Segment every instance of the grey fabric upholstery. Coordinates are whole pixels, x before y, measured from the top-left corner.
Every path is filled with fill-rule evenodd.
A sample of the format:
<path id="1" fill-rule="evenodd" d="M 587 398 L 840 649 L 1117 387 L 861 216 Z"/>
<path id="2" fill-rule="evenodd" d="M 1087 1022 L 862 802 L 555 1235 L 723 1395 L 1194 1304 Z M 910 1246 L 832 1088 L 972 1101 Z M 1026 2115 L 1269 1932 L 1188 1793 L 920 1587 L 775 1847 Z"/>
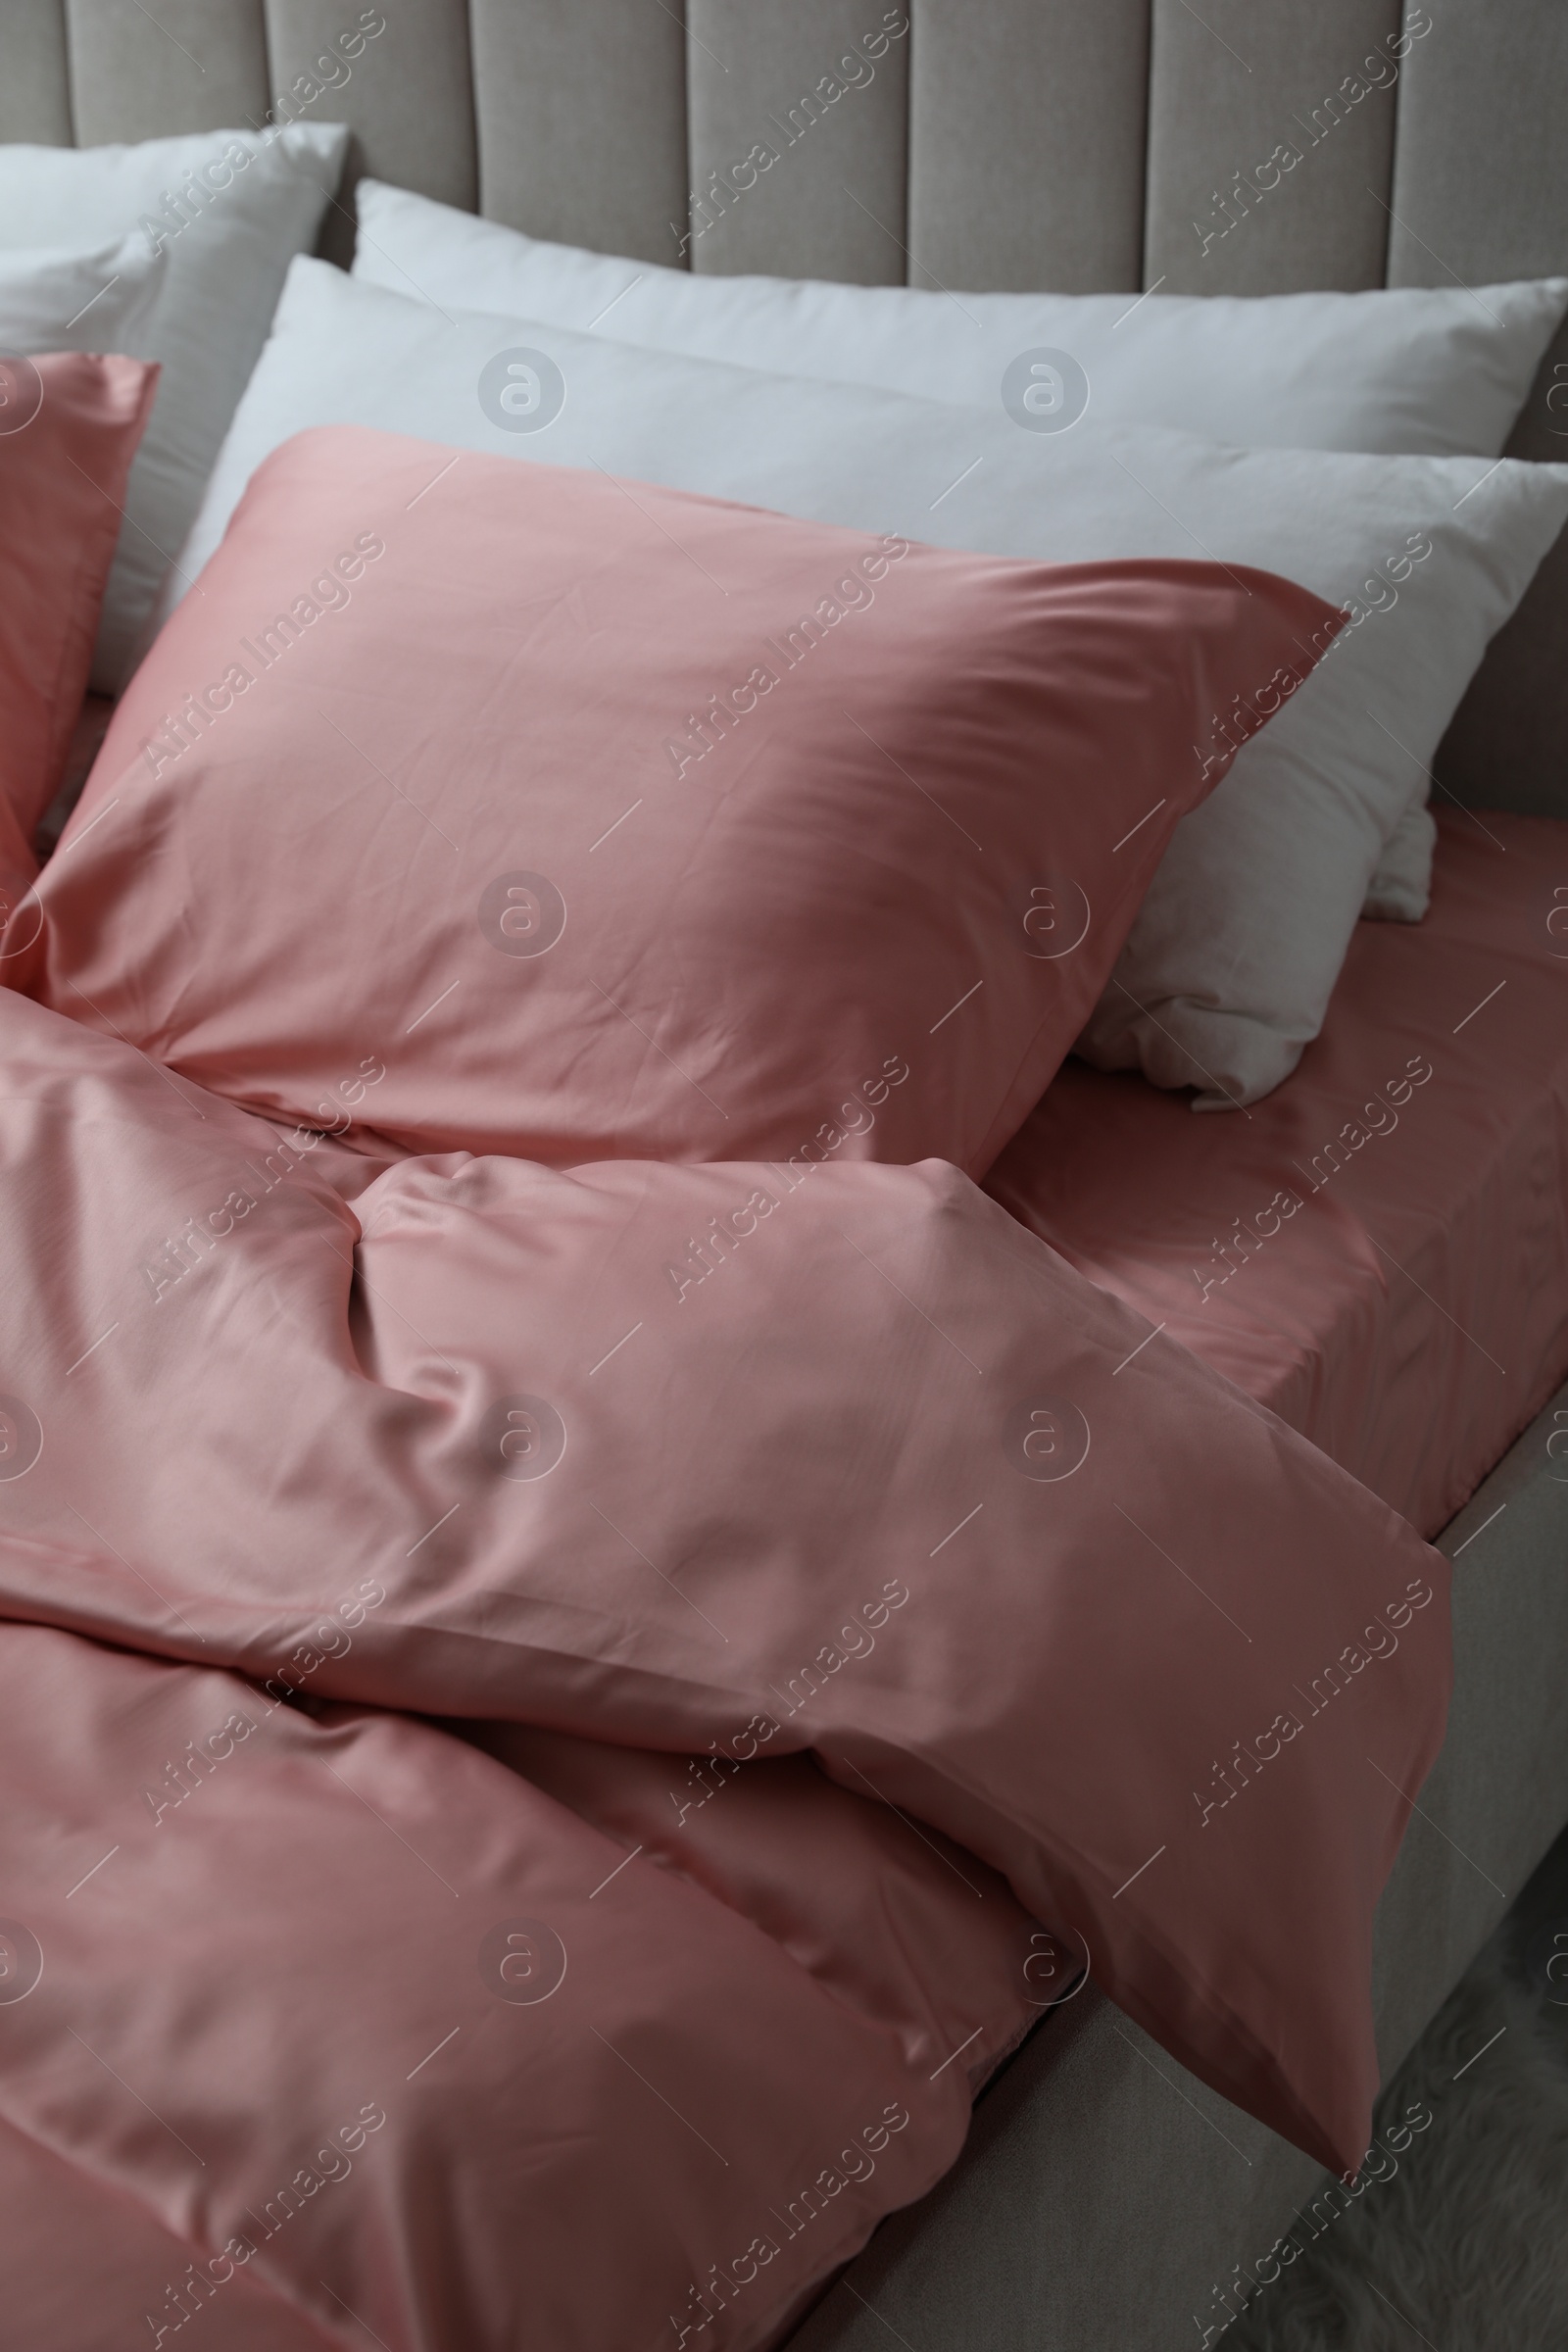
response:
<path id="1" fill-rule="evenodd" d="M 1566 531 L 1546 558 L 1516 612 L 1494 640 L 1437 754 L 1434 772 L 1440 791 L 1465 806 L 1487 805 L 1568 818 L 1568 536 Z M 1563 327 L 1542 365 L 1531 398 L 1507 445 L 1510 456 L 1568 464 L 1568 326 Z"/>
<path id="2" fill-rule="evenodd" d="M 385 32 L 374 37 L 352 62 L 348 80 L 310 107 L 313 118 L 348 121 L 356 133 L 349 182 L 363 171 L 463 209 L 475 209 L 478 185 L 474 111 L 474 78 L 466 16 L 454 13 L 448 0 L 398 0 Z M 360 12 L 339 0 L 269 0 L 267 15 L 270 75 L 270 93 L 288 91 L 301 75 L 310 74 L 328 43 L 356 20 Z M 352 258 L 352 222 L 345 221 L 345 260 Z"/>
<path id="3" fill-rule="evenodd" d="M 790 2352 L 885 2352 L 895 2333 L 919 2352 L 981 2344 L 990 2352 L 1167 2352 L 1224 2319 L 1213 2290 L 1264 2256 L 1322 2180 L 1311 2162 L 1206 2089 L 1091 1990 L 1046 2022 L 979 2106 L 962 2163 L 919 2205 L 892 2218 L 791 2340 Z M 1386 2074 L 1403 2056 L 1563 1826 L 1568 1797 L 1568 1459 L 1551 1460 L 1545 1442 L 1568 1423 L 1568 1388 L 1545 1409 L 1439 1542 L 1455 1563 L 1455 1687 L 1446 1745 L 1426 1786 L 1379 1912 L 1375 1976 L 1380 2049 Z"/>
<path id="4" fill-rule="evenodd" d="M 1564 135 L 1563 103 L 1568 90 L 1568 9 L 1522 0 L 1463 0 L 1463 6 L 1438 9 L 1434 33 L 1414 43 L 1405 62 L 1399 105 L 1388 278 L 1390 284 L 1480 283 L 1510 277 L 1561 272 L 1568 265 L 1568 139 Z"/>
<path id="5" fill-rule="evenodd" d="M 155 16 L 117 0 L 67 0 L 66 10 L 75 143 L 83 146 L 261 122 L 270 97 L 266 20 L 261 0 L 159 0 Z"/>
<path id="6" fill-rule="evenodd" d="M 541 236 L 672 264 L 687 216 L 686 59 L 679 0 L 473 0 L 474 89 L 479 138 L 479 208 L 485 215 Z M 447 0 L 447 15 L 462 18 L 462 6 Z"/>
<path id="7" fill-rule="evenodd" d="M 1206 0 L 1199 13 L 1182 0 L 1155 0 L 1150 87 L 1149 194 L 1144 282 L 1181 293 L 1249 295 L 1326 288 L 1363 289 L 1384 283 L 1398 70 L 1382 45 L 1396 35 L 1399 0 L 1321 0 L 1304 9 L 1295 0 Z"/>
<path id="8" fill-rule="evenodd" d="M 67 145 L 74 144 L 69 67 L 64 15 L 59 0 L 8 0 L 0 57 L 0 140 Z"/>
<path id="9" fill-rule="evenodd" d="M 1564 137 L 1562 98 L 1568 91 L 1568 9 L 1520 6 L 1518 0 L 1469 0 L 1462 10 L 1444 15 L 1442 37 L 1423 41 L 1411 53 L 1401 99 L 1389 260 L 1390 284 L 1478 284 L 1513 275 L 1557 273 L 1568 270 L 1568 138 Z M 1548 558 L 1518 612 L 1495 640 L 1436 758 L 1435 774 L 1458 800 L 1568 815 L 1568 542 L 1566 537 Z M 1508 449 L 1511 455 L 1568 463 L 1568 332 L 1566 328 L 1547 357 Z"/>
<path id="10" fill-rule="evenodd" d="M 908 24 L 903 8 L 887 10 L 876 0 L 792 0 L 788 10 L 759 10 L 755 0 L 688 0 L 693 269 L 724 272 L 756 270 L 866 283 L 901 282 L 906 274 L 909 34 L 890 32 L 882 20 Z M 754 185 L 729 186 L 748 158 L 759 174 Z"/>
<path id="11" fill-rule="evenodd" d="M 1150 0 L 913 0 L 910 73 L 909 282 L 951 288 L 1135 292 L 1141 287 Z"/>

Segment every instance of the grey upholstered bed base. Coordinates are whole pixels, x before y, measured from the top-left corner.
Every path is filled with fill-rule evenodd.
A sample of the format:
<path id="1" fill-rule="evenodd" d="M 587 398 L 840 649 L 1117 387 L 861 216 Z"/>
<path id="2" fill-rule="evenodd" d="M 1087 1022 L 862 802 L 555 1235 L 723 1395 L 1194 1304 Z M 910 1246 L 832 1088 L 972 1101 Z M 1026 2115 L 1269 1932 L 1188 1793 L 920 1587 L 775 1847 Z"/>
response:
<path id="1" fill-rule="evenodd" d="M 1568 270 L 1568 5 L 1548 0 L 380 0 L 385 30 L 313 115 L 354 126 L 354 167 L 545 236 L 693 268 L 941 285 L 1236 294 L 1495 280 Z M 1091 1989 L 1045 2024 L 981 2104 L 965 2157 L 922 2205 L 891 2220 L 793 2339 L 799 2352 L 1140 2352 L 1199 2344 L 1225 2316 L 1214 2290 L 1261 2258 L 1316 2183 L 1308 2160 L 1214 2098 Z M 1447 1746 L 1425 1792 L 1380 1913 L 1379 2018 L 1385 2062 L 1396 2063 L 1437 2008 L 1568 1813 L 1568 1464 L 1547 1458 L 1548 1409 L 1443 1539 L 1457 1558 L 1457 1687 Z M 0 138 L 88 144 L 260 121 L 360 12 L 359 0 L 6 0 L 0 22 Z M 1568 539 L 1487 658 L 1437 759 L 1439 788 L 1460 799 L 1568 815 Z M 715 174 L 857 53 L 841 88 L 743 204 L 717 197 Z M 1511 450 L 1568 460 L 1568 331 L 1546 357 Z M 1265 203 L 1250 174 L 1287 139 L 1302 159 Z M 324 250 L 345 257 L 353 223 L 341 210 Z"/>
<path id="2" fill-rule="evenodd" d="M 795 2352 L 1197 2352 L 1235 2308 L 1217 2293 L 1263 2265 L 1273 2243 L 1326 2183 L 1313 2162 L 1209 2091 L 1093 1989 L 1047 2020 L 979 2106 L 962 2162 L 921 2204 L 892 2218 L 790 2342 Z M 1446 1747 L 1426 1786 L 1378 1915 L 1377 2015 L 1385 2078 L 1405 2054 L 1560 1830 L 1568 1807 L 1568 1444 L 1546 1451 L 1553 1433 L 1568 1431 L 1568 1387 L 1532 1425 L 1438 1543 L 1454 1561 L 1455 1689 Z M 1315 2229 L 1329 2228 L 1332 2198 L 1318 2207 Z"/>

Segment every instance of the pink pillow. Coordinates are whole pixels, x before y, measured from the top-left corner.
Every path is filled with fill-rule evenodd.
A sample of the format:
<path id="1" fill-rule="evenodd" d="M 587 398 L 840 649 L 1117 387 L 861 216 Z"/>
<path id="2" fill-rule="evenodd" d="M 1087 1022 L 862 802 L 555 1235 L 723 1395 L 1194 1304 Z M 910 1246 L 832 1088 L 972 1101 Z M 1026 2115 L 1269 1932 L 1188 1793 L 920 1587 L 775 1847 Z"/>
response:
<path id="1" fill-rule="evenodd" d="M 120 529 L 125 481 L 152 406 L 159 368 L 123 357 L 67 352 L 30 359 L 0 358 L 0 925 L 11 915 L 36 874 L 29 839 L 61 777 L 85 690 L 103 588 Z"/>
<path id="2" fill-rule="evenodd" d="M 218 554 L 159 640 L 122 705 L 47 892 L 48 944 L 29 984 L 44 1001 L 111 1026 L 176 1069 L 253 1106 L 306 1120 L 364 1060 L 386 1065 L 365 1120 L 408 1148 L 502 1151 L 560 1164 L 603 1156 L 914 1159 L 932 1153 L 982 1172 L 1041 1094 L 1097 998 L 1173 826 L 1226 768 L 1217 716 L 1302 653 L 1331 609 L 1274 575 L 1162 561 L 1054 566 L 915 548 L 698 497 L 338 426 L 299 434 L 259 468 Z"/>

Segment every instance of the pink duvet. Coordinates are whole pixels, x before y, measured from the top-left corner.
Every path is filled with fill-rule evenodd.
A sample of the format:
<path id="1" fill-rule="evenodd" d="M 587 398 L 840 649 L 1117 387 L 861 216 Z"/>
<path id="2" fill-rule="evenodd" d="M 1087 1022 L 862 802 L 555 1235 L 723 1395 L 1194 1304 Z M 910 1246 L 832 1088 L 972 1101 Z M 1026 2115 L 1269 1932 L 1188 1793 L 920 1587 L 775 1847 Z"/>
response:
<path id="1" fill-rule="evenodd" d="M 392 2346 L 666 2346 L 702 2321 L 704 2289 L 725 2304 L 721 2342 L 754 2344 L 811 2278 L 853 2250 L 877 2211 L 921 2191 L 957 2150 L 970 2093 L 961 2064 L 939 2075 L 926 2037 L 839 1995 L 735 1909 L 665 1871 L 626 1862 L 625 1849 L 470 1745 L 396 1715 L 269 1706 L 253 1686 L 215 1669 L 175 1669 L 29 1626 L 0 1643 L 8 1802 L 0 1842 L 10 1918 L 0 1925 L 6 2122 L 115 2206 L 140 2210 L 145 2260 L 76 2300 L 63 2277 L 70 2200 L 44 2227 L 54 2295 L 33 2344 L 167 2343 L 188 2316 L 223 2346 L 270 2318 L 282 2344 L 356 2340 L 355 2323 Z M 973 1997 L 1021 2014 L 996 1954 L 981 1952 Z M 987 1878 L 1013 1934 L 1012 1975 L 1022 1989 L 1026 1926 Z"/>
<path id="2" fill-rule="evenodd" d="M 380 1166 L 252 1118 L 57 1014 L 0 995 L 1 1133 L 15 1271 L 1 1312 L 0 1600 L 8 1775 L 28 1793 L 7 1822 L 13 1983 L 43 1972 L 10 2018 L 5 2119 L 184 2239 L 221 2289 L 231 2273 L 342 2334 L 341 2300 L 395 2348 L 505 2341 L 530 2318 L 551 2347 L 761 2341 L 827 2267 L 952 2161 L 969 2086 L 1080 1964 L 1195 2071 L 1338 2167 L 1359 2160 L 1377 2076 L 1366 1994 L 1371 1915 L 1413 1794 L 1441 1738 L 1447 1663 L 1444 1565 L 1383 1504 L 1023 1232 L 949 1167 L 599 1164 L 572 1173 L 466 1155 Z M 925 1978 L 879 1934 L 845 1977 L 870 1870 L 936 1928 Z M 821 1818 L 844 1862 L 805 1895 L 783 1860 Z M 363 1705 L 475 1719 L 472 1742 Z M 914 1840 L 956 1840 L 906 1891 Z M 710 1272 L 683 1271 L 691 1238 L 708 1237 Z"/>

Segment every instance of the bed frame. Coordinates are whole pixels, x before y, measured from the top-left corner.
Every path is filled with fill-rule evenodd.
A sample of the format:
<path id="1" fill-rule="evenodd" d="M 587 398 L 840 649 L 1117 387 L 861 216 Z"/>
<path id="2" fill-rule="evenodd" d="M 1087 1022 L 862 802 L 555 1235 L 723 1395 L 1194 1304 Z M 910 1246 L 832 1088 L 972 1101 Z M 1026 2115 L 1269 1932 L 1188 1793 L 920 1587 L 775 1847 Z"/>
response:
<path id="1" fill-rule="evenodd" d="M 1568 14 L 1556 0 L 6 0 L 0 38 L 0 138 L 91 145 L 293 115 L 349 122 L 361 170 L 540 234 L 679 266 L 940 286 L 1233 293 L 1462 283 L 1568 270 Z M 796 2333 L 792 2352 L 1151 2352 L 1213 2340 L 1270 2245 L 1320 2186 L 1309 2161 L 1203 2088 L 1091 1988 L 1046 2023 L 981 2102 L 962 2161 L 922 2204 L 892 2218 Z M 1385 2069 L 1399 2061 L 1568 1815 L 1568 1389 L 1539 1417 L 1441 1541 L 1455 1561 L 1457 1684 L 1449 1734 L 1380 1910 L 1377 2005 Z M 1438 756 L 1437 784 L 1452 798 L 1568 816 L 1568 534 L 1486 660 Z M 1548 354 L 1509 451 L 1568 462 L 1568 332 Z M 309 75 L 327 42 L 375 22 L 343 80 L 313 97 Z M 348 195 L 323 243 L 336 259 L 351 249 Z M 761 142 L 778 160 L 748 187 L 745 161 Z"/>

